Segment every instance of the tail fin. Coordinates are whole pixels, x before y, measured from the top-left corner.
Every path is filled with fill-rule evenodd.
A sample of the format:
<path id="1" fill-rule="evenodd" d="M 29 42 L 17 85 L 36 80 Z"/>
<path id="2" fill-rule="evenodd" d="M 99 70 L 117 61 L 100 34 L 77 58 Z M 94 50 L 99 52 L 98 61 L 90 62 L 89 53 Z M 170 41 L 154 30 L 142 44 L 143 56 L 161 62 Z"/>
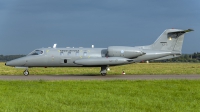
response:
<path id="1" fill-rule="evenodd" d="M 193 31 L 192 29 L 185 30 L 173 29 L 168 29 L 164 31 L 159 37 L 151 46 L 152 49 L 156 50 L 160 50 L 175 51 L 181 52 L 182 48 L 182 46 L 184 38 L 184 34 L 188 32 Z"/>

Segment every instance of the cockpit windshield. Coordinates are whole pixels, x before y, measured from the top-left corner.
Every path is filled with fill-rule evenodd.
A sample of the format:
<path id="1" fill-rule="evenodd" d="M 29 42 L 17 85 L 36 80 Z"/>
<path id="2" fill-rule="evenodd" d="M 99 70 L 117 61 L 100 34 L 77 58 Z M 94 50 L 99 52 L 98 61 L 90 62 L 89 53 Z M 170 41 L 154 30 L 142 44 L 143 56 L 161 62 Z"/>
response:
<path id="1" fill-rule="evenodd" d="M 28 55 L 42 55 L 43 53 L 43 51 L 41 50 L 35 50 Z"/>

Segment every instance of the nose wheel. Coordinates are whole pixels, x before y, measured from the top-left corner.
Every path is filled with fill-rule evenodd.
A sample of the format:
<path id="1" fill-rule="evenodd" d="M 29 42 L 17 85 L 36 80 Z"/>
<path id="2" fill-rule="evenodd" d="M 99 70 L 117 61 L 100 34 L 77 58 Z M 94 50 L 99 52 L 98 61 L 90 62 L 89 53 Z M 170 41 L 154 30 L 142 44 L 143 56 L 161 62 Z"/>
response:
<path id="1" fill-rule="evenodd" d="M 23 72 L 24 76 L 28 76 L 29 75 L 29 71 L 27 70 L 26 70 Z"/>

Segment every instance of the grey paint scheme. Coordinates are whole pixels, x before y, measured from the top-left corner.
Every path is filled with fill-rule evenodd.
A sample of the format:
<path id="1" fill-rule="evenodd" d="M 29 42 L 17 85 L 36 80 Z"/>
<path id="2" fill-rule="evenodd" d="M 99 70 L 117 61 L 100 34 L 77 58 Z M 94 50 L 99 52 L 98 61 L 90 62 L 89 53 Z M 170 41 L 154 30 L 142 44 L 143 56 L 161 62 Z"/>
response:
<path id="1" fill-rule="evenodd" d="M 85 67 L 83 66 L 90 67 L 101 67 L 101 74 L 105 75 L 106 73 L 106 68 L 109 66 L 113 66 L 133 63 L 135 62 L 139 62 L 145 60 L 157 60 L 168 59 L 177 57 L 181 55 L 182 46 L 184 38 L 184 34 L 188 32 L 193 31 L 192 29 L 185 30 L 173 29 L 166 29 L 152 45 L 144 46 L 131 47 L 125 46 L 110 46 L 107 48 L 41 48 L 36 50 L 43 51 L 43 54 L 37 55 L 30 55 L 30 54 L 24 57 L 10 61 L 6 63 L 7 66 L 24 67 Z"/>

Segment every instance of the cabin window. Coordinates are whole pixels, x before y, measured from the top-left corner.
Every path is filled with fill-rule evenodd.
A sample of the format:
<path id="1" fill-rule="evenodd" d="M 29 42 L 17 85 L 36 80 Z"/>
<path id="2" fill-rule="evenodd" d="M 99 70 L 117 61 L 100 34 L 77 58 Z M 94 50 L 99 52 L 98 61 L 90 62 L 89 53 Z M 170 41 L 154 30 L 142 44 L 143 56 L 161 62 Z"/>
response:
<path id="1" fill-rule="evenodd" d="M 83 56 L 86 56 L 87 54 L 87 52 L 85 52 L 84 51 Z"/>
<path id="2" fill-rule="evenodd" d="M 67 63 L 67 59 L 64 59 L 64 63 Z"/>
<path id="3" fill-rule="evenodd" d="M 79 54 L 79 52 L 76 52 L 75 55 L 78 56 Z"/>
<path id="4" fill-rule="evenodd" d="M 68 56 L 72 55 L 71 54 L 71 52 L 68 52 Z"/>
<path id="5" fill-rule="evenodd" d="M 60 51 L 60 55 L 63 56 L 64 55 L 63 51 Z"/>

